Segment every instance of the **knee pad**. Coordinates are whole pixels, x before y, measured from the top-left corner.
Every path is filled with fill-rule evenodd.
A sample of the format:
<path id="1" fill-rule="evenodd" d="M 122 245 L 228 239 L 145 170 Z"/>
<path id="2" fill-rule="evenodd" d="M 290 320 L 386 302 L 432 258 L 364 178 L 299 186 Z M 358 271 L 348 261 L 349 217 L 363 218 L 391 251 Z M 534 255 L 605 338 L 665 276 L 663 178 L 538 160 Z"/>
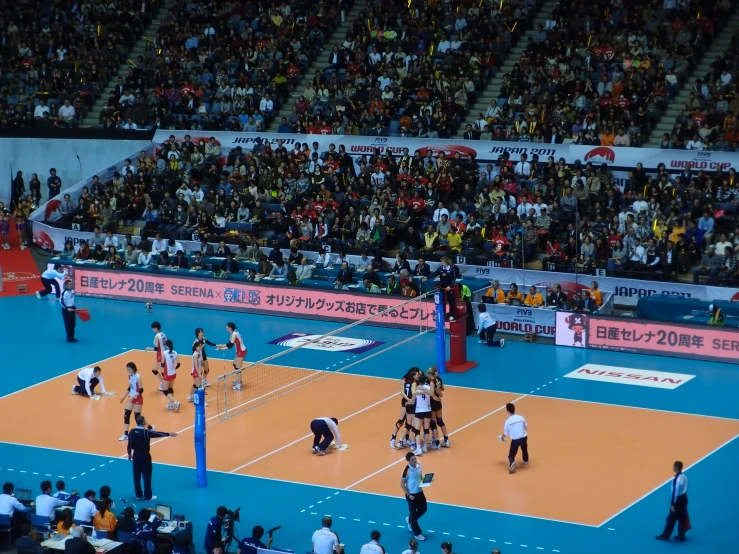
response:
<path id="1" fill-rule="evenodd" d="M 193 390 L 197 390 L 198 388 L 198 386 L 194 384 L 192 386 Z"/>
<path id="2" fill-rule="evenodd" d="M 430 427 L 431 431 L 435 431 L 437 428 L 437 423 L 435 420 L 431 420 L 430 425 Z"/>
<path id="3" fill-rule="evenodd" d="M 406 422 L 405 424 L 405 428 L 408 433 L 413 429 L 412 425 L 410 423 Z"/>
<path id="4" fill-rule="evenodd" d="M 436 423 L 438 426 L 443 428 L 445 425 L 443 419 L 444 418 L 437 418 L 436 421 Z"/>
<path id="5" fill-rule="evenodd" d="M 160 391 L 165 397 L 168 396 L 169 392 L 169 389 L 160 389 Z"/>
<path id="6" fill-rule="evenodd" d="M 153 375 L 157 376 L 159 373 L 160 372 L 156 369 L 152 369 L 152 371 Z"/>
<path id="7" fill-rule="evenodd" d="M 174 393 L 174 391 L 172 387 L 170 387 L 167 392 L 169 395 L 173 395 Z"/>
<path id="8" fill-rule="evenodd" d="M 404 425 L 404 423 L 405 423 L 403 419 L 399 419 L 396 423 L 396 429 L 400 430 Z"/>
<path id="9" fill-rule="evenodd" d="M 132 410 L 125 409 L 124 412 L 124 423 L 127 425 L 129 425 L 132 412 Z"/>
<path id="10" fill-rule="evenodd" d="M 420 430 L 415 428 L 412 428 L 412 431 L 414 435 L 414 438 L 418 437 L 420 434 Z"/>

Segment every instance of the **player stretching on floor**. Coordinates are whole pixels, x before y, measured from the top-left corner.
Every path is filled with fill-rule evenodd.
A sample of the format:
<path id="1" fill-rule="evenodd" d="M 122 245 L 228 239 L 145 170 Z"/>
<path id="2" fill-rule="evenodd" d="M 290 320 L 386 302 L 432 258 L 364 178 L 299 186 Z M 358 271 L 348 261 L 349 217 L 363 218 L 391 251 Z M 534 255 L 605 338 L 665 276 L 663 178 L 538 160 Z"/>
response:
<path id="1" fill-rule="evenodd" d="M 163 379 L 160 370 L 163 365 L 163 350 L 167 339 L 165 334 L 161 330 L 161 324 L 155 321 L 151 325 L 151 330 L 155 333 L 154 340 L 154 346 L 145 348 L 147 352 L 155 352 L 156 354 L 155 360 L 152 367 L 152 373 L 159 379 L 160 383 L 159 390 L 163 390 Z"/>
<path id="2" fill-rule="evenodd" d="M 177 370 L 180 366 L 179 358 L 177 353 L 173 348 L 173 341 L 167 340 L 164 345 L 166 349 L 163 356 L 164 361 L 161 365 L 162 369 L 162 383 L 159 390 L 169 399 L 169 403 L 166 407 L 167 410 L 171 410 L 179 412 L 181 403 L 175 400 L 173 386 L 176 376 Z"/>
<path id="3" fill-rule="evenodd" d="M 194 401 L 194 394 L 202 385 L 203 380 L 202 378 L 204 365 L 203 342 L 197 340 L 193 343 L 192 364 L 191 375 L 193 378 L 193 390 L 187 399 L 190 403 Z M 208 406 L 207 401 L 204 406 Z"/>
<path id="4" fill-rule="evenodd" d="M 429 442 L 431 414 L 431 398 L 434 394 L 433 385 L 421 371 L 416 375 L 416 381 L 412 387 L 412 392 L 415 399 L 415 416 L 413 428 L 415 435 L 415 447 L 414 455 L 419 456 L 423 453 L 427 452 L 427 447 Z"/>
<path id="5" fill-rule="evenodd" d="M 442 407 L 442 398 L 444 394 L 444 385 L 437 371 L 434 367 L 427 370 L 426 374 L 430 381 L 432 381 L 434 386 L 433 390 L 433 394 L 431 398 L 431 407 L 432 413 L 430 427 L 436 446 L 450 447 L 450 443 L 447 430 L 443 420 Z M 437 429 L 440 429 L 443 434 L 443 442 L 439 442 Z"/>
<path id="6" fill-rule="evenodd" d="M 226 350 L 236 346 L 236 354 L 233 363 L 234 370 L 237 376 L 236 381 L 233 386 L 233 390 L 242 390 L 243 386 L 241 373 L 243 362 L 247 352 L 242 338 L 236 327 L 235 323 L 229 322 L 227 325 L 227 329 L 230 334 L 230 339 L 228 343 L 223 344 L 219 344 L 215 347 L 219 350 Z"/>
<path id="7" fill-rule="evenodd" d="M 406 430 L 405 441 L 409 443 L 409 435 L 412 428 L 413 410 L 415 400 L 412 396 L 411 389 L 415 379 L 415 375 L 418 369 L 414 367 L 408 370 L 401 382 L 401 410 L 399 418 L 396 423 L 391 437 L 390 448 L 404 448 L 404 439 L 402 438 L 396 442 L 397 435 L 404 426 Z"/>
<path id="8" fill-rule="evenodd" d="M 203 346 L 202 353 L 203 364 L 202 379 L 202 387 L 209 387 L 210 385 L 207 379 L 210 370 L 207 355 L 205 348 L 206 345 L 211 346 L 216 346 L 216 344 L 208 340 L 204 335 L 204 330 L 201 328 L 196 328 L 195 333 L 196 337 L 196 341 L 201 342 Z"/>
<path id="9" fill-rule="evenodd" d="M 126 366 L 129 378 L 129 387 L 125 394 L 121 399 L 120 404 L 127 400 L 124 412 L 124 432 L 118 441 L 126 441 L 129 437 L 128 433 L 130 425 L 131 414 L 139 415 L 143 407 L 143 389 L 141 377 L 138 373 L 136 365 L 130 361 Z"/>

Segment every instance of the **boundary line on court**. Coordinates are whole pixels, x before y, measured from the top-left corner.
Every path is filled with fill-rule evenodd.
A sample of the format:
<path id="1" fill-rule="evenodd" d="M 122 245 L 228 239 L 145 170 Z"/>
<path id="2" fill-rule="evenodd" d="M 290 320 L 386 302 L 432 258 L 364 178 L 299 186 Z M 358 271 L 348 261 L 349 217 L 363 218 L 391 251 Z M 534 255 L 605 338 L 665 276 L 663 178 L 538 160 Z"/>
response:
<path id="1" fill-rule="evenodd" d="M 674 479 L 672 478 L 666 480 L 657 486 L 607 519 L 598 525 L 598 528 L 602 527 L 614 519 L 638 504 L 647 498 L 672 481 Z M 683 469 L 683 473 L 688 471 L 718 452 L 739 438 L 739 433 L 733 437 L 706 454 L 689 466 Z"/>
<path id="2" fill-rule="evenodd" d="M 503 515 L 537 520 L 542 521 L 567 524 L 593 528 L 594 526 L 580 523 L 546 518 L 524 514 L 505 512 L 461 505 L 429 501 L 429 504 L 445 507 L 449 507 Z M 241 478 L 248 478 L 313 488 L 335 493 L 336 489 L 312 483 L 291 480 L 266 477 L 241 473 L 231 473 L 221 470 L 208 469 L 208 473 L 212 473 Z M 0 441 L 0 445 L 18 446 L 35 449 L 43 449 L 55 452 L 62 452 L 81 456 L 85 455 L 108 459 L 108 465 L 121 460 L 108 455 L 95 453 L 81 452 L 65 449 L 55 448 L 17 443 L 11 443 L 4 441 Z M 373 492 L 353 490 L 341 490 L 350 494 L 374 496 L 399 501 L 403 500 L 397 496 Z M 195 471 L 194 467 L 177 464 L 157 462 L 152 462 L 156 466 L 190 470 Z M 82 472 L 77 476 L 67 477 L 67 479 L 74 480 L 88 472 Z"/>
<path id="3" fill-rule="evenodd" d="M 278 448 L 228 472 L 230 474 L 234 474 L 238 471 L 268 457 L 292 446 L 302 441 L 315 436 L 311 433 Z M 381 404 L 398 396 L 400 393 L 397 392 L 385 398 L 367 406 L 349 415 L 339 419 L 342 422 L 373 408 Z"/>

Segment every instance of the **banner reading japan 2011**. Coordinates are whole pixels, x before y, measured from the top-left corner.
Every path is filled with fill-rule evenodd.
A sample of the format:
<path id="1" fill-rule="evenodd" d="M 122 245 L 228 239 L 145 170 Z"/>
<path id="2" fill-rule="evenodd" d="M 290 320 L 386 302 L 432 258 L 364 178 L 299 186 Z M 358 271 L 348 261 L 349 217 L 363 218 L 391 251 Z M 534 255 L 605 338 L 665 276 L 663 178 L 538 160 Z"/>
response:
<path id="1" fill-rule="evenodd" d="M 720 168 L 727 170 L 736 162 L 736 156 L 725 152 L 719 152 L 639 148 L 507 142 L 406 138 L 348 136 L 344 135 L 303 135 L 268 133 L 200 132 L 159 130 L 154 137 L 154 141 L 160 144 L 167 141 L 172 134 L 180 142 L 189 134 L 194 142 L 212 137 L 220 144 L 223 156 L 238 146 L 250 152 L 258 139 L 275 146 L 280 140 L 289 151 L 297 144 L 307 143 L 310 147 L 317 142 L 320 151 L 327 151 L 332 143 L 338 149 L 342 144 L 348 153 L 355 158 L 355 164 L 361 156 L 370 156 L 377 150 L 399 155 L 407 149 L 411 156 L 418 152 L 422 155 L 443 153 L 446 157 L 453 157 L 458 153 L 464 158 L 470 153 L 479 164 L 495 162 L 502 153 L 507 152 L 515 162 L 525 153 L 530 160 L 536 154 L 543 163 L 550 155 L 556 160 L 563 158 L 568 165 L 578 160 L 583 163 L 606 164 L 617 170 L 633 169 L 640 162 L 647 171 L 657 169 L 660 164 L 664 164 L 667 170 L 680 170 L 690 163 L 697 170 L 715 171 Z"/>

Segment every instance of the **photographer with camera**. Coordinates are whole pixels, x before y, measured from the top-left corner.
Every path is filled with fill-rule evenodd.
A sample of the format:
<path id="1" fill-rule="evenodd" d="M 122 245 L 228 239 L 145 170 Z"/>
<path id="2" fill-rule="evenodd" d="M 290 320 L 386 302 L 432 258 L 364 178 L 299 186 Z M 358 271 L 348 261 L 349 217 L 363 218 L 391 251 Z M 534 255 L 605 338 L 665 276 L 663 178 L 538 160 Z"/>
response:
<path id="1" fill-rule="evenodd" d="M 223 550 L 223 542 L 222 538 L 223 522 L 229 511 L 224 505 L 217 508 L 216 516 L 209 519 L 205 533 L 204 548 L 206 554 L 220 554 Z M 214 552 L 217 548 L 218 552 Z"/>
<path id="2" fill-rule="evenodd" d="M 266 532 L 262 526 L 254 526 L 251 537 L 243 539 L 239 544 L 238 549 L 238 554 L 257 554 L 258 549 L 270 549 L 273 539 L 273 532 L 281 527 L 272 528 L 268 532 L 268 540 L 266 545 L 260 541 Z"/>

